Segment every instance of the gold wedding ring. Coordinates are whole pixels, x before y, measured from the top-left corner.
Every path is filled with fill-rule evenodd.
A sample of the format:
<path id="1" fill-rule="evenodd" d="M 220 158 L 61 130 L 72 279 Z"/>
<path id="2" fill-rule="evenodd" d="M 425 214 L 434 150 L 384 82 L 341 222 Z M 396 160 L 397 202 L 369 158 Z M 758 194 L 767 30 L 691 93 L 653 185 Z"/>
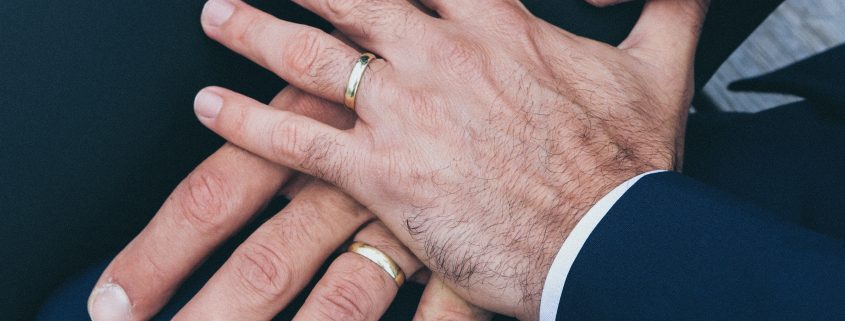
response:
<path id="1" fill-rule="evenodd" d="M 405 276 L 404 273 L 394 260 L 378 249 L 363 242 L 355 241 L 348 248 L 348 252 L 353 252 L 366 258 L 382 268 L 395 282 L 397 286 L 401 287 L 405 280 Z"/>
<path id="2" fill-rule="evenodd" d="M 355 110 L 357 92 L 361 81 L 366 70 L 370 62 L 376 58 L 374 54 L 370 53 L 364 53 L 357 59 L 353 68 L 347 84 L 344 96 L 344 105 L 351 110 Z"/>

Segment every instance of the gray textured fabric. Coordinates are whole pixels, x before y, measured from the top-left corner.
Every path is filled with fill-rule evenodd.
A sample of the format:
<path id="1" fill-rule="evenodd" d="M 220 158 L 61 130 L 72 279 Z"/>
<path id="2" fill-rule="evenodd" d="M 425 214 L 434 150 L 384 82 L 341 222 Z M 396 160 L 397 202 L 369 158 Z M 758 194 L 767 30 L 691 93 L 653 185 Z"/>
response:
<path id="1" fill-rule="evenodd" d="M 743 93 L 731 92 L 726 89 L 728 84 L 736 80 L 759 75 L 782 67 L 825 50 L 838 44 L 845 43 L 845 20 L 840 19 L 845 12 L 845 0 L 787 0 L 760 26 L 720 68 L 704 89 L 720 110 L 730 111 L 753 112 L 800 100 L 796 97 L 777 94 Z"/>

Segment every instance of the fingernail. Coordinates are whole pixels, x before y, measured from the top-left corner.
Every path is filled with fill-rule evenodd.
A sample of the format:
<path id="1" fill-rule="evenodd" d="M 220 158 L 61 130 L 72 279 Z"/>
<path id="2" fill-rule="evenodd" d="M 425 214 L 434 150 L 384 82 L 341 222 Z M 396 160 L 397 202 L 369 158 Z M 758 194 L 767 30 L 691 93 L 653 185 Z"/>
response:
<path id="1" fill-rule="evenodd" d="M 202 15 L 206 20 L 209 25 L 214 26 L 220 26 L 224 24 L 231 16 L 235 9 L 235 6 L 229 2 L 225 0 L 210 0 L 204 6 Z"/>
<path id="2" fill-rule="evenodd" d="M 216 118 L 220 111 L 223 105 L 223 99 L 218 95 L 207 89 L 204 89 L 198 93 L 195 99 L 194 106 L 195 111 L 198 116 L 210 119 Z"/>
<path id="3" fill-rule="evenodd" d="M 93 291 L 88 303 L 88 309 L 89 315 L 93 321 L 121 321 L 130 320 L 131 316 L 130 305 L 130 301 L 124 290 L 119 285 L 112 283 L 106 283 Z"/>

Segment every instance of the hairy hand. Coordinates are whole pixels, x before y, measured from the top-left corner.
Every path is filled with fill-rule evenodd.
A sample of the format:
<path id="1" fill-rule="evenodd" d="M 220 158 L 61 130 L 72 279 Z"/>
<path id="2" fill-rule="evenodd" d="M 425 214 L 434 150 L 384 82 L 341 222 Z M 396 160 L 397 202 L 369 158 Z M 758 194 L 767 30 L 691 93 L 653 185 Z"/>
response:
<path id="1" fill-rule="evenodd" d="M 642 18 L 623 45 L 613 47 L 574 35 L 533 17 L 517 0 L 422 1 L 439 16 L 433 18 L 404 0 L 354 1 L 300 0 L 294 1 L 325 17 L 360 47 L 376 52 L 382 59 L 372 62 L 360 87 L 356 111 L 359 117 L 353 129 L 340 130 L 291 112 L 275 110 L 223 88 L 207 88 L 200 93 L 195 107 L 201 122 L 230 141 L 268 159 L 318 177 L 336 185 L 374 212 L 427 266 L 466 299 L 485 308 L 526 319 L 537 319 L 540 292 L 553 257 L 572 228 L 596 201 L 621 182 L 645 171 L 677 168 L 692 85 L 692 62 L 704 7 L 699 1 L 651 0 L 645 6 Z M 340 103 L 352 63 L 360 55 L 356 49 L 314 28 L 278 20 L 238 1 L 230 0 L 231 10 L 204 18 L 204 28 L 211 37 L 267 67 L 303 91 Z"/>

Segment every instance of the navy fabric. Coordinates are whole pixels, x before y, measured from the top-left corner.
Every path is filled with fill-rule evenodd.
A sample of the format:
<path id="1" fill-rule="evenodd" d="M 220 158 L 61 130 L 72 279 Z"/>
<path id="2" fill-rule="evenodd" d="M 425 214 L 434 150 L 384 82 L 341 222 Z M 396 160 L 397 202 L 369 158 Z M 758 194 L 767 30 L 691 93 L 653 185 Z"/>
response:
<path id="1" fill-rule="evenodd" d="M 759 205 L 784 220 L 841 239 L 845 239 L 845 184 L 845 121 L 828 117 L 818 112 L 820 104 L 804 101 L 754 114 L 703 114 L 690 117 L 686 145 L 684 173 L 705 183 Z"/>
<path id="2" fill-rule="evenodd" d="M 845 243 L 783 221 L 760 208 L 676 173 L 662 173 L 645 177 L 628 191 L 611 210 L 590 237 L 575 262 L 566 283 L 558 313 L 558 320 L 623 320 L 640 319 L 645 320 L 674 319 L 835 320 L 845 316 Z"/>
<path id="3" fill-rule="evenodd" d="M 760 76 L 735 82 L 728 86 L 730 90 L 790 94 L 802 97 L 809 101 L 816 103 L 819 112 L 826 116 L 845 120 L 845 95 L 843 95 L 843 80 L 845 73 L 845 66 L 842 62 L 845 57 L 845 44 L 830 49 L 825 52 L 813 56 L 800 62 Z"/>

